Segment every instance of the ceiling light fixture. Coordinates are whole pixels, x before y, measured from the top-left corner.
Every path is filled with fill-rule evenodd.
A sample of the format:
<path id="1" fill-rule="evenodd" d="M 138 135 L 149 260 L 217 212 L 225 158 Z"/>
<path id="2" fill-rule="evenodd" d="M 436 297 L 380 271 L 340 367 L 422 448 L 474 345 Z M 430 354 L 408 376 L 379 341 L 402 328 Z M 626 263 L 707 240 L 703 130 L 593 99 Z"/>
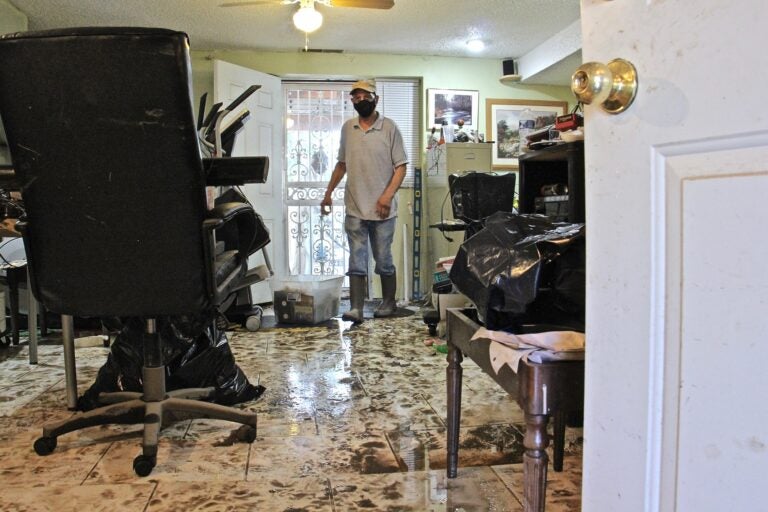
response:
<path id="1" fill-rule="evenodd" d="M 482 51 L 485 47 L 485 45 L 483 41 L 479 39 L 473 39 L 468 41 L 467 42 L 466 44 L 468 49 L 472 52 L 476 53 Z"/>
<path id="2" fill-rule="evenodd" d="M 296 28 L 306 33 L 310 33 L 315 31 L 322 25 L 323 17 L 321 13 L 314 9 L 314 0 L 301 0 L 301 7 L 293 16 L 293 21 Z"/>

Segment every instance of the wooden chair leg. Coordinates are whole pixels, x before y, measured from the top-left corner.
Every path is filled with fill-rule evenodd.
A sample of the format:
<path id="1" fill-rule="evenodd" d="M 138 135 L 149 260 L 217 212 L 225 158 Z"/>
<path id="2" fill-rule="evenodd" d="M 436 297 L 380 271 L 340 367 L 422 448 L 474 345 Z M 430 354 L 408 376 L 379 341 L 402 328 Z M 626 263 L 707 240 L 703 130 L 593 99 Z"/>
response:
<path id="1" fill-rule="evenodd" d="M 67 407 L 71 410 L 77 410 L 77 383 L 75 357 L 74 338 L 74 328 L 73 317 L 68 315 L 62 315 L 61 318 L 63 351 L 64 355 L 65 377 L 65 384 Z"/>
<path id="2" fill-rule="evenodd" d="M 447 357 L 448 365 L 446 372 L 447 374 L 447 460 L 446 469 L 448 478 L 453 478 L 457 477 L 458 465 L 459 439 L 461 403 L 462 371 L 461 363 L 463 358 L 461 351 L 452 345 L 449 340 Z"/>
<path id="3" fill-rule="evenodd" d="M 20 322 L 19 315 L 19 293 L 18 289 L 19 285 L 19 277 L 16 269 L 9 268 L 6 272 L 9 292 L 8 297 L 10 315 L 11 337 L 13 345 L 19 345 L 19 326 Z"/>
<path id="4" fill-rule="evenodd" d="M 555 413 L 553 417 L 553 470 L 560 473 L 563 469 L 564 448 L 565 442 L 566 412 L 560 410 Z"/>
<path id="5" fill-rule="evenodd" d="M 48 332 L 47 327 L 46 311 L 45 307 L 41 304 L 39 304 L 39 328 L 41 336 L 47 336 Z"/>
<path id="6" fill-rule="evenodd" d="M 27 280 L 27 304 L 28 310 L 27 314 L 29 361 L 30 364 L 38 364 L 38 358 L 38 304 L 31 291 L 31 283 L 29 273 L 25 272 Z"/>

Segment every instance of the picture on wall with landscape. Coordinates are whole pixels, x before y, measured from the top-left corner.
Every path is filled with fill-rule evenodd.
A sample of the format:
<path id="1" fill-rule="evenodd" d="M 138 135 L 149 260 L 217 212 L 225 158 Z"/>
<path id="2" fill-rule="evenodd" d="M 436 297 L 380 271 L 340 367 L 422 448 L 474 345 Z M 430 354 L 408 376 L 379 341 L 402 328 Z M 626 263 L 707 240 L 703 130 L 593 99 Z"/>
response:
<path id="1" fill-rule="evenodd" d="M 478 121 L 478 110 L 479 96 L 478 91 L 439 89 L 427 89 L 427 127 L 446 125 L 456 126 L 461 120 L 465 129 L 475 129 Z"/>
<path id="2" fill-rule="evenodd" d="M 517 168 L 517 160 L 520 154 L 519 124 L 521 113 L 526 109 L 530 109 L 535 120 L 534 131 L 554 124 L 556 116 L 566 114 L 567 102 L 561 101 L 525 100 L 493 99 L 486 99 L 486 121 L 488 137 L 495 142 L 492 154 L 492 165 L 494 169 L 500 169 Z"/>

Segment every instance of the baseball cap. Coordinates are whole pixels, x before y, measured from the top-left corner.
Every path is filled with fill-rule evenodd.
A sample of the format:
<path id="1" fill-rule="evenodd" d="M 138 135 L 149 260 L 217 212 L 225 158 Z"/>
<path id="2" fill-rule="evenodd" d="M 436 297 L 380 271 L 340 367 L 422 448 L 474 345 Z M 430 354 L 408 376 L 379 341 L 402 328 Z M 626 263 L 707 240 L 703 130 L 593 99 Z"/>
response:
<path id="1" fill-rule="evenodd" d="M 374 82 L 370 80 L 359 80 L 352 85 L 350 92 L 351 95 L 356 90 L 363 90 L 372 93 L 376 94 L 376 87 Z"/>

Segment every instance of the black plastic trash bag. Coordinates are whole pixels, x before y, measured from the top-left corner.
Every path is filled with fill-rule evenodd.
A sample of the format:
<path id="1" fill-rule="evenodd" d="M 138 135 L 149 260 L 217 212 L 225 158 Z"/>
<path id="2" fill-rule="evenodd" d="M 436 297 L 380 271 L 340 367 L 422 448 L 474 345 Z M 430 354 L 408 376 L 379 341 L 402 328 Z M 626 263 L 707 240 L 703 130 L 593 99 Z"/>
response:
<path id="1" fill-rule="evenodd" d="M 486 219 L 484 227 L 462 244 L 451 268 L 450 278 L 455 287 L 475 304 L 480 318 L 489 329 L 522 332 L 525 324 L 548 324 L 560 329 L 584 330 L 585 280 L 585 224 L 556 223 L 541 215 L 497 212 Z"/>
<path id="2" fill-rule="evenodd" d="M 263 386 L 253 386 L 235 362 L 225 332 L 216 329 L 212 317 L 162 317 L 157 320 L 157 331 L 162 339 L 163 357 L 166 367 L 166 390 L 211 387 L 215 388 L 214 402 L 224 405 L 231 405 L 256 399 L 266 390 Z M 117 323 L 122 325 L 120 332 L 113 343 L 106 363 L 100 368 L 95 381 L 78 401 L 78 410 L 89 410 L 99 406 L 98 394 L 102 392 L 127 391 L 142 392 L 143 336 L 145 325 L 143 319 L 132 318 L 123 320 L 110 319 L 109 323 L 113 326 Z"/>

